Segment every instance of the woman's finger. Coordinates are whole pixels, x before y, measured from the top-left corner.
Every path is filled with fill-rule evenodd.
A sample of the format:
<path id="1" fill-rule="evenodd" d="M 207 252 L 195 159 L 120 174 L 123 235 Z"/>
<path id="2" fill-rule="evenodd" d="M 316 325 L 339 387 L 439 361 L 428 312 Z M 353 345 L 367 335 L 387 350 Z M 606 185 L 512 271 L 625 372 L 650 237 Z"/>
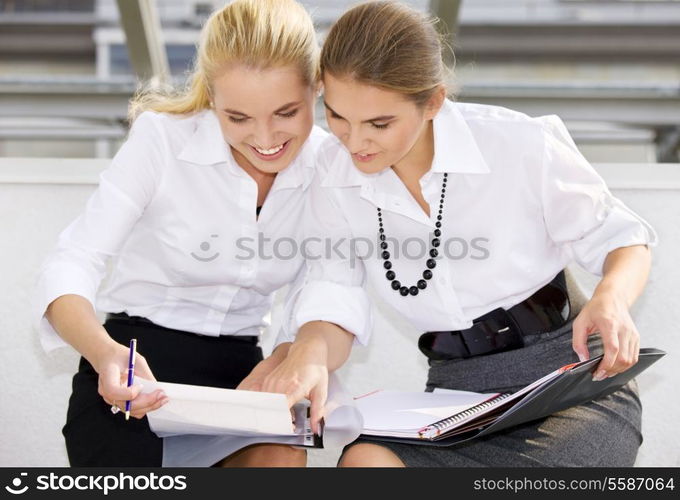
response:
<path id="1" fill-rule="evenodd" d="M 590 358 L 587 345 L 588 327 L 584 319 L 583 320 L 580 315 L 572 322 L 572 347 L 574 351 L 578 356 L 580 361 L 584 361 Z"/>
<path id="2" fill-rule="evenodd" d="M 158 398 L 164 396 L 164 392 L 160 389 L 151 393 L 144 394 L 140 394 L 134 398 L 128 399 L 124 397 L 113 396 L 109 394 L 107 394 L 105 399 L 113 401 L 117 401 L 119 407 L 124 408 L 126 401 L 131 401 L 132 405 L 139 408 L 149 406 L 155 402 Z"/>
<path id="3" fill-rule="evenodd" d="M 137 402 L 132 402 L 131 409 L 131 416 L 139 419 L 143 418 L 146 414 L 159 408 L 165 404 L 169 401 L 168 397 L 163 394 L 159 394 L 155 399 L 150 400 L 146 400 L 138 404 Z"/>
<path id="4" fill-rule="evenodd" d="M 135 375 L 148 380 L 157 381 L 153 374 L 145 358 L 138 354 L 135 363 Z"/>
<path id="5" fill-rule="evenodd" d="M 625 371 L 631 366 L 632 358 L 632 350 L 633 346 L 632 343 L 633 339 L 632 328 L 625 326 L 627 327 L 622 327 L 619 333 L 619 343 L 620 347 L 618 355 L 613 367 L 607 375 L 612 376 Z"/>
<path id="6" fill-rule="evenodd" d="M 603 358 L 596 368 L 593 378 L 594 381 L 600 381 L 605 379 L 612 368 L 618 356 L 620 347 L 618 334 L 619 328 L 619 324 L 614 319 L 606 318 L 602 318 L 596 322 L 596 326 L 601 336 L 603 344 L 604 352 Z"/>
<path id="7" fill-rule="evenodd" d="M 321 427 L 320 422 L 324 415 L 325 404 L 327 399 L 327 378 L 326 380 L 322 380 L 314 387 L 310 393 L 309 398 L 311 402 L 310 411 L 310 416 L 312 431 L 317 435 L 321 435 Z"/>

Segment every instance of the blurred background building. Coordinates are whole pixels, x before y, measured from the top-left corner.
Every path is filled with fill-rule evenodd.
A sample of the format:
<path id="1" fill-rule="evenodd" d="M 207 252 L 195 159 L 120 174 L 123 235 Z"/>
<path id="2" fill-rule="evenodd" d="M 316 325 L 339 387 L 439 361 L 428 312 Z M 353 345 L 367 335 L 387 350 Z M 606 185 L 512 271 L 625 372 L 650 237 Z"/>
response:
<path id="1" fill-rule="evenodd" d="M 680 142 L 680 1 L 670 0 L 412 0 L 406 2 L 418 9 L 442 15 L 451 25 L 456 61 L 452 86 L 460 100 L 506 106 L 534 115 L 556 113 L 564 119 L 583 153 L 592 161 L 623 162 L 677 162 Z M 111 157 L 126 134 L 126 103 L 137 85 L 128 53 L 139 49 L 133 39 L 129 45 L 120 21 L 121 15 L 116 0 L 1 0 L 0 5 L 0 156 L 83 157 Z M 181 84 L 190 68 L 201 25 L 211 10 L 222 3 L 216 0 L 156 0 L 162 30 L 160 34 L 174 84 Z M 314 15 L 321 37 L 332 23 L 353 1 L 344 0 L 302 0 Z M 319 124 L 324 125 L 323 113 L 317 113 Z M 120 5 L 137 3 L 123 0 Z"/>
<path id="2" fill-rule="evenodd" d="M 97 185 L 99 172 L 106 167 L 127 133 L 126 107 L 140 76 L 169 74 L 169 80 L 181 86 L 189 70 L 201 25 L 213 8 L 223 5 L 219 0 L 0 0 L 0 282 L 3 286 L 0 296 L 0 407 L 7 410 L 0 417 L 0 466 L 63 466 L 68 464 L 61 430 L 78 357 L 72 348 L 45 355 L 31 326 L 30 301 L 38 269 L 65 226 L 79 214 Z M 579 147 L 618 197 L 655 227 L 661 243 L 655 250 L 648 288 L 632 310 L 644 346 L 666 349 L 668 356 L 638 378 L 643 406 L 643 440 L 637 466 L 680 466 L 680 400 L 672 397 L 680 356 L 680 337 L 674 332 L 680 322 L 678 249 L 680 242 L 680 0 L 404 0 L 417 9 L 438 14 L 455 33 L 452 43 L 456 57 L 452 87 L 458 100 L 506 106 L 535 116 L 555 113 L 563 118 Z M 371 349 L 355 349 L 340 376 L 354 395 L 381 388 L 422 391 L 427 370 L 426 358 L 415 354 L 414 341 L 420 333 L 378 302 Z M 312 12 L 321 36 L 353 0 L 301 0 Z M 310 453 L 310 465 L 333 466 L 340 450 Z M 272 316 L 272 327 L 263 337 L 263 351 L 269 354 L 282 304 L 280 294 Z M 588 293 L 598 280 L 574 267 L 573 272 Z M 324 114 L 318 109 L 317 122 L 324 127 Z"/>

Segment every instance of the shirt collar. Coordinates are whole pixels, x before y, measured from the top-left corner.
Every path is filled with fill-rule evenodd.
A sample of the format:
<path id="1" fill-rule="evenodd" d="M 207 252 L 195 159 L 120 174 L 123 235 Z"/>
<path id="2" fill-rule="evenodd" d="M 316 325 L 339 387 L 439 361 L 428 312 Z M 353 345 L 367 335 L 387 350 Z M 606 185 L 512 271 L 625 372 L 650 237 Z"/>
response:
<path id="1" fill-rule="evenodd" d="M 437 172 L 483 174 L 491 172 L 483 156 L 475 138 L 463 115 L 455 103 L 447 99 L 433 121 L 435 151 L 431 171 Z"/>
<path id="2" fill-rule="evenodd" d="M 309 137 L 302 146 L 300 150 L 289 166 L 278 174 L 272 187 L 272 191 L 283 189 L 289 189 L 301 187 L 304 191 L 311 184 L 314 174 L 316 162 L 316 154 L 317 146 L 322 139 L 327 134 L 321 128 L 314 126 Z"/>
<path id="3" fill-rule="evenodd" d="M 216 165 L 221 163 L 229 166 L 231 171 L 237 175 L 247 175 L 237 164 L 228 145 L 224 139 L 218 119 L 213 110 L 206 110 L 199 113 L 197 127 L 178 156 L 179 160 L 195 164 L 209 166 Z M 313 177 L 315 161 L 314 144 L 319 141 L 318 135 L 325 133 L 315 125 L 308 140 L 304 143 L 300 151 L 288 167 L 278 174 L 274 184 L 272 190 L 302 187 L 306 189 Z"/>
<path id="4" fill-rule="evenodd" d="M 197 120 L 197 126 L 194 132 L 188 140 L 178 156 L 179 160 L 195 164 L 210 166 L 215 164 L 228 162 L 233 160 L 230 150 L 224 139 L 218 119 L 212 110 L 206 110 L 199 113 Z"/>

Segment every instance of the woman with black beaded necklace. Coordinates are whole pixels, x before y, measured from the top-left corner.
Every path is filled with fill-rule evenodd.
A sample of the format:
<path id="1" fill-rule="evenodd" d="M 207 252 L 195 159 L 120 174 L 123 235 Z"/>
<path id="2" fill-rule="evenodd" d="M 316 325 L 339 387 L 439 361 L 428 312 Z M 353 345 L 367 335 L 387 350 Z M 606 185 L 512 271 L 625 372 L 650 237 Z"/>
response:
<path id="1" fill-rule="evenodd" d="M 310 258 L 307 282 L 289 305 L 288 340 L 295 339 L 285 360 L 264 379 L 263 390 L 287 392 L 291 401 L 306 396 L 312 399 L 315 421 L 325 397 L 327 372 L 344 363 L 354 341 L 365 344 L 371 331 L 370 301 L 363 284 L 369 279 L 379 296 L 425 333 L 418 340 L 419 349 L 431 360 L 427 389 L 438 387 L 485 392 L 511 392 L 564 364 L 605 353 L 593 376 L 598 381 L 626 370 L 638 360 L 639 336 L 628 310 L 643 290 L 650 268 L 650 245 L 657 244 L 653 228 L 617 200 L 577 149 L 559 117 L 535 117 L 498 107 L 447 101 L 440 39 L 432 23 L 413 10 L 394 2 L 368 2 L 349 10 L 332 27 L 322 49 L 321 63 L 327 119 L 333 134 L 320 149 L 318 177 L 310 188 L 307 228 L 308 242 L 331 242 L 316 249 L 322 252 Z M 452 448 L 443 448 L 357 441 L 345 449 L 340 466 L 633 466 L 640 442 L 640 404 L 634 380 L 615 393 L 586 404 Z M 580 311 L 570 311 L 563 270 L 572 260 L 602 278 L 592 297 Z M 425 253 L 409 259 L 404 254 L 404 242 L 418 240 Z M 467 254 L 452 256 L 447 251 L 452 240 L 466 242 Z M 359 254 L 353 244 L 376 240 L 377 252 Z"/>

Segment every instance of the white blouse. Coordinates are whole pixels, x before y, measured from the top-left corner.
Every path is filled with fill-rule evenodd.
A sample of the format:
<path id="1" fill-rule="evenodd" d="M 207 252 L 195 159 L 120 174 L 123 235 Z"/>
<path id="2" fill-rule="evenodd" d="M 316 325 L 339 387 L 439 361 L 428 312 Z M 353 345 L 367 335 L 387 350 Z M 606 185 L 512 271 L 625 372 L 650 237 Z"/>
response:
<path id="1" fill-rule="evenodd" d="M 101 176 L 99 186 L 89 200 L 85 211 L 61 233 L 57 247 L 45 261 L 39 277 L 33 305 L 34 317 L 44 349 L 49 350 L 65 344 L 44 317 L 47 306 L 58 297 L 67 294 L 77 294 L 89 300 L 97 310 L 104 312 L 126 312 L 131 315 L 145 317 L 162 326 L 207 335 L 260 335 L 275 290 L 293 281 L 303 268 L 303 258 L 290 248 L 299 240 L 305 193 L 314 176 L 316 149 L 328 134 L 316 126 L 291 165 L 277 175 L 260 213 L 256 220 L 257 184 L 235 161 L 221 131 L 217 117 L 210 109 L 188 117 L 146 112 L 135 121 L 128 138 Z M 111 268 L 107 280 L 100 286 L 107 273 L 107 265 Z"/>
<path id="2" fill-rule="evenodd" d="M 348 152 L 333 135 L 320 148 L 317 176 L 311 186 L 305 231 L 309 241 L 306 282 L 286 307 L 286 328 L 278 342 L 292 339 L 299 326 L 311 320 L 326 320 L 337 324 L 356 335 L 357 341 L 366 344 L 371 332 L 371 312 L 365 288 L 368 280 L 379 297 L 398 310 L 422 332 L 470 328 L 472 320 L 496 308 L 508 308 L 528 298 L 574 260 L 593 274 L 601 275 L 605 256 L 615 248 L 641 244 L 656 245 L 658 239 L 652 227 L 611 194 L 604 182 L 578 150 L 562 121 L 554 115 L 535 118 L 501 107 L 447 101 L 434 120 L 434 157 L 432 167 L 419 181 L 432 216 L 427 216 L 392 169 L 366 175 L 355 167 Z M 444 172 L 448 173 L 438 257 L 426 290 L 404 297 L 390 287 L 379 245 L 377 206 L 381 208 L 392 268 L 403 287 L 416 285 L 425 269 L 437 218 Z"/>

